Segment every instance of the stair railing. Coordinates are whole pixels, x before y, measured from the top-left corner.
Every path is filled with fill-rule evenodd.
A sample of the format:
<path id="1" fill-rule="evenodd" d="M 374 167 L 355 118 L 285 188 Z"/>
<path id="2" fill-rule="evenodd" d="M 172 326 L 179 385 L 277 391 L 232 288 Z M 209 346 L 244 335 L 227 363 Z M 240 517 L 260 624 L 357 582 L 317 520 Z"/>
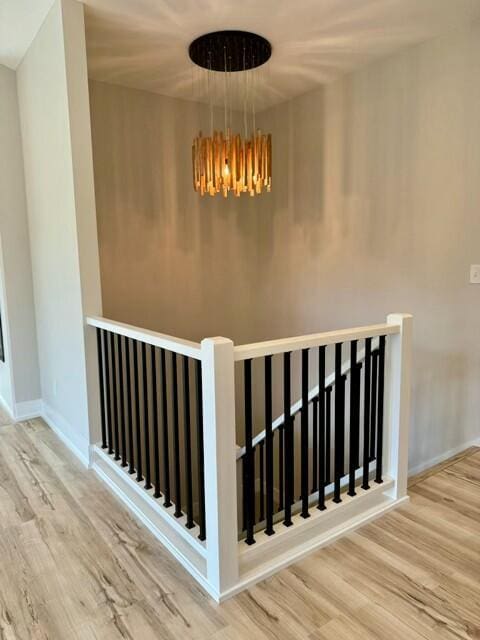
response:
<path id="1" fill-rule="evenodd" d="M 336 536 L 402 502 L 406 496 L 411 332 L 412 317 L 393 313 L 383 324 L 237 346 L 228 338 L 207 338 L 199 344 L 101 318 L 87 318 L 97 334 L 100 399 L 99 416 L 99 443 L 94 442 L 94 468 L 214 598 L 221 601 Z M 263 398 L 260 413 L 253 389 L 259 369 L 251 366 L 255 360 L 261 365 Z M 281 384 L 283 414 L 273 420 L 273 385 Z M 272 378 L 274 359 L 280 360 L 282 374 L 279 380 Z M 235 364 L 243 370 L 243 385 L 235 383 Z M 327 355 L 332 351 L 334 371 L 326 376 Z M 300 358 L 301 370 L 298 380 L 291 362 L 294 357 Z M 310 368 L 313 363 L 320 385 L 312 386 Z M 292 403 L 292 388 L 301 387 L 301 398 Z M 243 403 L 242 419 L 236 417 L 236 401 Z M 243 446 L 238 449 L 236 433 L 243 432 Z M 255 460 L 255 452 L 262 450 L 261 460 Z M 238 503 L 243 514 L 238 519 Z"/>

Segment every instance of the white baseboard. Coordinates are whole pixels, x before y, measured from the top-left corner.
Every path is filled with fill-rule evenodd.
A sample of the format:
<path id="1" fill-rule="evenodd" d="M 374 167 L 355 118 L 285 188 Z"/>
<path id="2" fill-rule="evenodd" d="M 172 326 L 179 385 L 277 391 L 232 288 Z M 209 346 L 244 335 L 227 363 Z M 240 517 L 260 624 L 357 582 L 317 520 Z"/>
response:
<path id="1" fill-rule="evenodd" d="M 12 409 L 7 402 L 1 395 L 0 398 L 0 405 L 3 410 L 7 415 L 7 416 L 12 422 L 12 424 L 15 420 Z"/>
<path id="2" fill-rule="evenodd" d="M 15 407 L 14 416 L 16 422 L 32 419 L 38 417 L 42 416 L 43 407 L 43 403 L 41 399 L 35 400 L 16 403 Z"/>
<path id="3" fill-rule="evenodd" d="M 43 407 L 41 416 L 66 447 L 72 452 L 85 467 L 90 468 L 90 455 L 89 457 L 90 447 L 88 441 L 83 441 L 73 435 L 73 427 L 57 412 L 46 403 L 42 402 Z"/>
<path id="4" fill-rule="evenodd" d="M 413 476 L 423 472 L 438 464 L 439 464 L 473 446 L 480 447 L 480 437 L 466 442 L 445 452 L 409 469 L 408 475 Z"/>

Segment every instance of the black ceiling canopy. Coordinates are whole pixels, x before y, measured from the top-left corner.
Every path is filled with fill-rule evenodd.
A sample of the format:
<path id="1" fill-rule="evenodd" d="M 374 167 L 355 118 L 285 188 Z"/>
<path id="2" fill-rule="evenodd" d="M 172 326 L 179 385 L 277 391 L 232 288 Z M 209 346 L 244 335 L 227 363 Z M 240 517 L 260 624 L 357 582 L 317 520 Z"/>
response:
<path id="1" fill-rule="evenodd" d="M 226 30 L 205 34 L 194 40 L 189 46 L 189 55 L 192 61 L 199 66 L 209 70 L 223 72 L 228 71 L 237 72 L 255 68 L 264 64 L 271 56 L 272 48 L 269 42 L 263 37 L 253 33 L 235 30 Z"/>

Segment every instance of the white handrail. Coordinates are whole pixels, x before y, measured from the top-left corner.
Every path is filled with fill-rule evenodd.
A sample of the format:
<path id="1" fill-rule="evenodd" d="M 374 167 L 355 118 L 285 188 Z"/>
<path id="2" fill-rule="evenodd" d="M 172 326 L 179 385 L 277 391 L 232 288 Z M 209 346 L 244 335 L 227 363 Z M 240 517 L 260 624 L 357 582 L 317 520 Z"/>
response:
<path id="1" fill-rule="evenodd" d="M 252 447 L 254 447 L 266 438 L 266 431 L 262 429 L 252 440 Z M 284 415 L 283 413 L 272 422 L 272 432 L 274 431 L 284 424 Z M 301 399 L 300 399 L 291 405 L 290 412 L 292 416 L 301 410 L 303 404 Z M 319 394 L 319 386 L 318 384 L 308 391 L 308 401 L 309 403 Z M 333 372 L 328 376 L 326 377 L 324 382 L 325 388 L 335 384 L 335 372 Z M 342 364 L 341 371 L 342 375 L 346 374 L 350 371 L 351 367 L 350 359 L 346 359 Z M 238 460 L 246 453 L 246 447 L 237 447 L 236 455 Z M 357 363 L 363 362 L 365 359 L 365 349 L 362 349 L 357 356 Z M 378 339 L 375 339 L 372 343 L 372 351 L 378 347 Z"/>
<path id="2" fill-rule="evenodd" d="M 100 317 L 87 317 L 86 321 L 88 325 L 112 332 L 142 342 L 199 360 L 201 360 L 201 351 L 200 344 L 194 342 L 145 329 L 141 329 L 137 327 L 123 323 Z"/>
<path id="3" fill-rule="evenodd" d="M 238 361 L 282 353 L 332 344 L 340 342 L 345 342 L 372 337 L 377 337 L 382 335 L 397 334 L 400 332 L 400 326 L 385 323 L 349 329 L 339 330 L 315 334 L 241 345 L 234 347 L 234 360 Z"/>

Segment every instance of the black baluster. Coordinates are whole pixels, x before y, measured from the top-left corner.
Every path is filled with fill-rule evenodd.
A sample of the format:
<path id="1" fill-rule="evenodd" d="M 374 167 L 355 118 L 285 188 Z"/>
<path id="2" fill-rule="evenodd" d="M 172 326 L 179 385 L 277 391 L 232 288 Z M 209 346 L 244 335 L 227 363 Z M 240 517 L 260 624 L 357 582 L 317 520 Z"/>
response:
<path id="1" fill-rule="evenodd" d="M 110 336 L 111 358 L 112 362 L 112 392 L 113 408 L 114 446 L 114 460 L 120 460 L 119 449 L 120 449 L 119 436 L 118 404 L 118 397 L 116 367 L 115 342 L 115 334 L 112 332 Z"/>
<path id="2" fill-rule="evenodd" d="M 284 507 L 285 485 L 285 468 L 284 470 L 285 462 L 285 425 L 283 424 L 278 427 L 277 431 L 278 437 L 278 452 L 279 458 L 278 462 L 279 472 L 279 499 L 278 510 L 282 511 Z"/>
<path id="3" fill-rule="evenodd" d="M 331 438 L 331 422 L 332 424 L 331 415 L 332 395 L 333 389 L 331 385 L 326 389 L 326 446 L 325 469 L 325 475 L 326 479 L 325 484 L 328 485 L 331 483 L 331 455 L 332 451 Z"/>
<path id="4" fill-rule="evenodd" d="M 106 398 L 107 435 L 108 454 L 113 454 L 113 424 L 111 398 L 110 369 L 109 342 L 109 332 L 105 331 L 103 344 L 104 350 L 105 376 Z"/>
<path id="5" fill-rule="evenodd" d="M 152 487 L 150 469 L 151 465 L 150 456 L 150 443 L 149 420 L 148 386 L 147 371 L 147 366 L 146 345 L 143 341 L 141 346 L 142 356 L 143 385 L 144 425 L 144 439 L 145 461 L 145 483 L 144 488 L 148 490 Z"/>
<path id="6" fill-rule="evenodd" d="M 274 509 L 273 496 L 274 469 L 273 468 L 273 442 L 272 421 L 273 417 L 272 404 L 272 356 L 270 355 L 265 357 L 264 361 L 265 369 L 265 429 L 266 475 L 266 527 L 265 532 L 268 536 L 274 534 L 273 523 L 273 513 Z"/>
<path id="7" fill-rule="evenodd" d="M 358 459 L 359 423 L 359 397 L 360 389 L 358 383 L 357 348 L 357 340 L 352 340 L 350 344 L 350 427 L 349 450 L 349 484 L 348 495 L 352 496 L 356 496 L 355 487 L 355 475 Z"/>
<path id="8" fill-rule="evenodd" d="M 195 361 L 196 369 L 196 404 L 197 426 L 197 456 L 198 478 L 198 491 L 199 513 L 199 539 L 203 541 L 206 537 L 205 522 L 205 496 L 204 473 L 204 449 L 203 426 L 203 409 L 202 386 L 202 364 L 200 360 Z"/>
<path id="9" fill-rule="evenodd" d="M 369 458 L 371 463 L 375 458 L 376 428 L 377 406 L 377 392 L 378 370 L 378 350 L 376 349 L 372 351 L 372 371 L 371 394 L 371 411 L 370 434 L 370 443 Z"/>
<path id="10" fill-rule="evenodd" d="M 131 374 L 130 343 L 131 342 L 130 338 L 126 338 L 126 344 L 125 342 L 126 350 L 125 356 L 126 366 L 126 377 L 127 399 L 128 432 L 128 444 L 129 466 L 128 473 L 132 475 L 135 473 L 134 454 L 133 418 L 132 403 Z"/>
<path id="11" fill-rule="evenodd" d="M 160 464 L 159 457 L 160 453 L 158 411 L 158 399 L 157 374 L 156 347 L 151 346 L 150 350 L 151 358 L 151 374 L 152 394 L 153 426 L 153 442 L 154 486 L 154 497 L 157 498 L 161 497 L 160 478 Z"/>
<path id="12" fill-rule="evenodd" d="M 244 386 L 245 418 L 246 476 L 246 485 L 244 488 L 244 499 L 246 502 L 246 530 L 247 532 L 246 543 L 250 545 L 255 543 L 254 535 L 255 513 L 255 491 L 254 484 L 255 480 L 254 457 L 254 451 L 252 446 L 253 432 L 252 386 L 252 364 L 251 359 L 244 360 Z"/>
<path id="13" fill-rule="evenodd" d="M 384 401 L 384 384 L 385 362 L 385 336 L 380 336 L 379 341 L 379 359 L 378 382 L 378 409 L 377 432 L 376 468 L 376 472 L 375 483 L 382 483 L 383 445 L 383 423 Z"/>
<path id="14" fill-rule="evenodd" d="M 242 505 L 243 531 L 247 531 L 247 480 L 248 476 L 247 471 L 247 460 L 246 453 L 241 457 L 242 463 Z"/>
<path id="15" fill-rule="evenodd" d="M 173 432 L 174 440 L 173 444 L 174 454 L 174 473 L 175 495 L 175 509 L 174 516 L 178 518 L 182 516 L 181 493 L 181 479 L 180 456 L 179 420 L 178 405 L 177 362 L 177 354 L 173 351 L 171 355 L 172 361 L 172 377 L 173 419 Z"/>
<path id="16" fill-rule="evenodd" d="M 363 472 L 362 487 L 365 491 L 369 489 L 369 473 L 370 431 L 370 409 L 371 357 L 371 338 L 366 338 L 365 343 L 365 350 L 364 385 L 364 412 L 363 465 Z"/>
<path id="17" fill-rule="evenodd" d="M 134 340 L 133 345 L 134 379 L 134 391 L 136 415 L 136 431 L 135 435 L 136 445 L 136 462 L 137 474 L 136 478 L 137 482 L 141 482 L 143 479 L 142 454 L 141 439 L 140 400 L 139 382 L 138 359 L 138 344 L 136 340 Z"/>
<path id="18" fill-rule="evenodd" d="M 326 346 L 319 346 L 319 374 L 318 416 L 319 432 L 319 436 L 318 485 L 318 491 L 319 491 L 317 508 L 320 510 L 325 510 L 325 486 L 327 478 L 326 474 L 327 470 L 326 452 L 328 456 L 330 455 L 329 444 L 327 451 L 326 448 L 325 399 L 325 356 Z"/>
<path id="19" fill-rule="evenodd" d="M 264 445 L 265 443 L 263 439 L 259 444 L 259 458 L 260 480 L 260 509 L 259 520 L 262 522 L 265 518 L 265 493 L 264 462 Z"/>
<path id="20" fill-rule="evenodd" d="M 172 505 L 170 491 L 170 464 L 169 441 L 168 411 L 167 388 L 167 377 L 166 356 L 165 351 L 162 347 L 160 351 L 161 379 L 162 403 L 162 433 L 163 437 L 162 458 L 162 465 L 164 472 L 164 501 L 163 506 L 168 508 Z"/>
<path id="21" fill-rule="evenodd" d="M 100 403 L 101 413 L 101 427 L 102 447 L 103 449 L 107 448 L 106 429 L 105 395 L 104 378 L 104 370 L 102 346 L 102 330 L 96 327 L 97 341 L 98 371 L 99 379 Z"/>
<path id="22" fill-rule="evenodd" d="M 294 501 L 294 453 L 293 449 L 294 429 L 294 421 L 291 415 L 291 352 L 285 352 L 283 362 L 283 373 L 284 391 L 283 395 L 284 405 L 284 421 L 285 443 L 284 459 L 281 461 L 284 467 L 285 489 L 284 498 L 284 526 L 290 526 L 293 524 L 291 518 L 291 507 Z"/>
<path id="23" fill-rule="evenodd" d="M 124 388 L 123 365 L 123 359 L 122 338 L 119 333 L 117 336 L 118 369 L 119 370 L 120 408 L 119 422 L 120 428 L 121 456 L 121 466 L 126 468 L 127 464 L 126 436 L 125 419 Z"/>
<path id="24" fill-rule="evenodd" d="M 193 493 L 192 470 L 191 437 L 190 410 L 190 393 L 189 370 L 189 356 L 183 355 L 183 391 L 184 413 L 184 444 L 185 466 L 186 487 L 187 517 L 186 528 L 194 528 L 193 513 Z"/>
<path id="25" fill-rule="evenodd" d="M 343 381 L 341 369 L 342 363 L 342 342 L 335 344 L 335 438 L 334 461 L 334 497 L 333 501 L 337 503 L 341 502 L 340 493 L 340 481 L 343 475 L 344 453 L 343 446 L 344 438 L 343 434 L 344 426 L 344 405 L 342 396 L 343 386 Z"/>
<path id="26" fill-rule="evenodd" d="M 302 398 L 301 421 L 301 492 L 302 508 L 301 515 L 304 519 L 310 517 L 308 506 L 309 490 L 308 491 L 309 473 L 308 438 L 308 413 L 309 409 L 308 394 L 308 373 L 309 349 L 302 349 Z"/>
<path id="27" fill-rule="evenodd" d="M 318 396 L 313 398 L 312 403 L 312 488 L 311 493 L 315 493 L 317 491 L 318 471 L 318 401 Z"/>

